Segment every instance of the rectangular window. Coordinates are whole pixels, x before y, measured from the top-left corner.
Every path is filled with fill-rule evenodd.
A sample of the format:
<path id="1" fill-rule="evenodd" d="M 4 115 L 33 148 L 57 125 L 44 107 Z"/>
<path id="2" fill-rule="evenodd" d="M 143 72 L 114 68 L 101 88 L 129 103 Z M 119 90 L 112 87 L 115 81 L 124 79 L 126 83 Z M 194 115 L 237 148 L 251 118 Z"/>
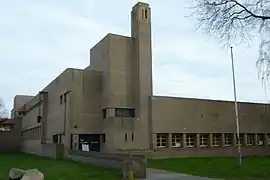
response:
<path id="1" fill-rule="evenodd" d="M 267 145 L 270 145 L 270 134 L 267 134 Z"/>
<path id="2" fill-rule="evenodd" d="M 257 137 L 257 142 L 259 146 L 260 146 L 264 145 L 265 137 L 264 139 L 264 134 L 258 134 Z"/>
<path id="3" fill-rule="evenodd" d="M 127 142 L 127 133 L 125 133 L 125 142 Z"/>
<path id="4" fill-rule="evenodd" d="M 247 145 L 250 146 L 254 145 L 254 136 L 256 135 L 252 134 L 247 134 Z"/>
<path id="5" fill-rule="evenodd" d="M 135 117 L 135 109 L 123 108 L 116 108 L 115 111 L 115 116 L 118 117 Z"/>
<path id="6" fill-rule="evenodd" d="M 145 9 L 144 16 L 145 14 L 145 19 L 147 19 L 147 15 L 148 15 L 147 9 Z"/>
<path id="7" fill-rule="evenodd" d="M 58 142 L 58 134 L 54 134 L 56 135 L 53 135 L 53 143 L 57 144 Z"/>
<path id="8" fill-rule="evenodd" d="M 233 134 L 225 134 L 224 139 L 224 146 L 232 146 L 233 138 Z"/>
<path id="9" fill-rule="evenodd" d="M 221 146 L 221 134 L 213 134 L 212 137 L 212 145 L 215 147 Z"/>
<path id="10" fill-rule="evenodd" d="M 185 144 L 186 142 L 186 146 L 187 148 L 191 148 L 195 147 L 195 143 L 196 135 L 194 134 L 187 134 L 186 137 L 185 142 L 186 140 Z"/>
<path id="11" fill-rule="evenodd" d="M 237 145 L 240 143 L 240 146 L 243 146 L 244 144 L 244 134 L 239 134 L 239 140 L 236 133 Z"/>
<path id="12" fill-rule="evenodd" d="M 63 104 L 63 95 L 60 95 L 60 104 Z"/>
<path id="13" fill-rule="evenodd" d="M 180 134 L 172 134 L 172 147 L 175 148 L 183 146 L 182 145 L 182 135 Z"/>
<path id="14" fill-rule="evenodd" d="M 208 145 L 208 143 L 209 139 L 208 141 L 209 135 L 207 134 L 200 134 L 200 147 L 207 147 Z"/>
<path id="15" fill-rule="evenodd" d="M 157 134 L 157 148 L 166 148 L 167 146 L 167 138 L 166 134 Z"/>
<path id="16" fill-rule="evenodd" d="M 107 109 L 103 109 L 102 112 L 103 118 L 106 119 L 107 115 L 106 110 L 107 112 Z"/>
<path id="17" fill-rule="evenodd" d="M 132 143 L 134 140 L 134 134 L 132 132 Z"/>

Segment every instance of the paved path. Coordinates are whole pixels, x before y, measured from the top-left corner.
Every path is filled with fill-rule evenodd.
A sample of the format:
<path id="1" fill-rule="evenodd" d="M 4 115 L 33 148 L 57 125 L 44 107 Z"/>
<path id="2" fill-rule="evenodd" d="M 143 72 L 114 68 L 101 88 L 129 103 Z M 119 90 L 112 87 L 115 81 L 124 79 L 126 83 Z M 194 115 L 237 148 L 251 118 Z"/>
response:
<path id="1" fill-rule="evenodd" d="M 162 170 L 152 169 L 148 168 L 147 171 L 147 176 L 148 176 L 147 180 L 211 180 L 210 178 L 194 176 L 185 174 L 170 172 Z"/>

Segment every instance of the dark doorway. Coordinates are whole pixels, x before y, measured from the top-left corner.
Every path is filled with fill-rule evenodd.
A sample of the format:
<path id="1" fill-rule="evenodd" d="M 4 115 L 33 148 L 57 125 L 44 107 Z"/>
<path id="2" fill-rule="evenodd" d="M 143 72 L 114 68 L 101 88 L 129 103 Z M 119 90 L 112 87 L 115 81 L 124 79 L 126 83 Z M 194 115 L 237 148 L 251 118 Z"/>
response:
<path id="1" fill-rule="evenodd" d="M 100 147 L 101 145 L 100 140 L 101 135 L 99 134 L 79 134 L 79 150 L 82 151 L 91 151 L 100 152 Z"/>

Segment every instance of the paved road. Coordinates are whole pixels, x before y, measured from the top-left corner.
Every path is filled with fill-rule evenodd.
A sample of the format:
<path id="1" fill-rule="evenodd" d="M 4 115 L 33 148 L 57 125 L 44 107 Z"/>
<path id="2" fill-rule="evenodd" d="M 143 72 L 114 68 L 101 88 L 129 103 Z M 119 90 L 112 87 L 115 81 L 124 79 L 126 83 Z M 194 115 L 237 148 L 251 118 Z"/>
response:
<path id="1" fill-rule="evenodd" d="M 189 175 L 177 173 L 165 171 L 163 170 L 151 169 L 147 169 L 147 173 L 148 177 L 147 180 L 211 180 L 210 178 L 202 177 L 200 177 Z"/>

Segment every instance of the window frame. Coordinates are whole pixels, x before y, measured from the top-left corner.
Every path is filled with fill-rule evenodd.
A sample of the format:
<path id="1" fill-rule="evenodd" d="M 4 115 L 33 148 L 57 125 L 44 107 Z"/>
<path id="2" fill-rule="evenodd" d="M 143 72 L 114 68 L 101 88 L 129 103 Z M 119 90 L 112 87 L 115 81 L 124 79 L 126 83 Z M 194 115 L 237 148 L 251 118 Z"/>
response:
<path id="1" fill-rule="evenodd" d="M 236 136 L 236 144 L 238 147 L 238 143 L 240 143 L 240 146 L 244 146 L 245 142 L 244 141 L 244 134 L 240 133 L 239 136 L 239 140 L 237 137 L 237 133 Z"/>
<path id="2" fill-rule="evenodd" d="M 255 142 L 255 134 L 247 134 L 246 137 L 246 142 L 247 146 L 254 146 Z"/>
<path id="3" fill-rule="evenodd" d="M 115 117 L 130 118 L 134 118 L 135 116 L 135 109 L 133 108 L 115 108 Z M 122 114 L 121 112 L 122 110 Z"/>
<path id="4" fill-rule="evenodd" d="M 160 134 L 156 134 L 156 147 L 160 149 L 163 148 L 167 148 L 168 146 L 168 136 L 166 134 L 158 133 Z"/>
<path id="5" fill-rule="evenodd" d="M 270 144 L 270 134 L 268 132 L 267 136 L 267 140 L 266 140 L 268 147 Z"/>
<path id="6" fill-rule="evenodd" d="M 225 133 L 224 136 L 224 146 L 227 147 L 231 147 L 233 144 L 233 134 L 227 133 Z"/>
<path id="7" fill-rule="evenodd" d="M 209 134 L 200 134 L 199 137 L 199 146 L 205 148 L 203 147 L 208 147 L 209 145 Z"/>
<path id="8" fill-rule="evenodd" d="M 221 138 L 222 140 L 222 135 L 217 133 L 213 133 L 212 136 L 212 146 L 215 147 L 220 147 L 221 145 L 221 140 L 222 142 Z"/>
<path id="9" fill-rule="evenodd" d="M 183 135 L 179 133 L 173 133 L 171 138 L 172 148 L 178 148 L 182 147 L 182 141 Z M 175 145 L 178 144 L 179 144 L 179 146 Z"/>
<path id="10" fill-rule="evenodd" d="M 258 135 L 257 133 L 257 145 L 259 146 L 263 146 L 265 143 L 265 139 L 264 134 L 259 133 Z M 262 140 L 262 144 L 258 143 L 261 141 L 259 140 Z M 262 138 L 262 139 L 259 138 L 263 137 Z"/>
<path id="11" fill-rule="evenodd" d="M 196 146 L 196 134 L 186 134 L 185 141 L 186 148 L 195 148 Z"/>

